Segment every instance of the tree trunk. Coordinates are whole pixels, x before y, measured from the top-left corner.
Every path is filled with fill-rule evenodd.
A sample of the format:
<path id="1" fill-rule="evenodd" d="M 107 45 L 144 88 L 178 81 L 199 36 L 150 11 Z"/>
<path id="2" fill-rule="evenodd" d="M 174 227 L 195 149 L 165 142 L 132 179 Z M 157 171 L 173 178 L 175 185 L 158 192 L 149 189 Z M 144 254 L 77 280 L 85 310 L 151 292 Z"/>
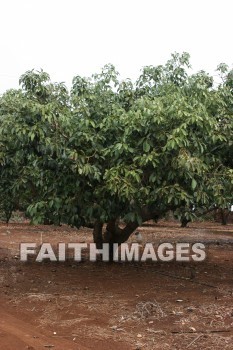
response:
<path id="1" fill-rule="evenodd" d="M 138 226 L 138 222 L 130 222 L 126 224 L 124 228 L 119 228 L 117 218 L 108 221 L 105 232 L 103 234 L 102 231 L 103 227 L 103 223 L 97 220 L 94 225 L 93 235 L 94 243 L 96 243 L 97 249 L 101 249 L 103 243 L 109 243 L 109 257 L 111 262 L 113 259 L 113 244 L 116 243 L 120 246 L 123 243 L 127 241 L 131 234 L 135 231 Z M 150 210 L 145 206 L 141 211 L 140 216 L 141 214 L 142 222 L 143 222 L 159 217 L 163 213 L 154 210 Z"/>
<path id="2" fill-rule="evenodd" d="M 6 223 L 8 227 L 9 223 L 9 222 L 11 218 L 12 214 L 12 210 L 7 211 L 9 210 L 5 210 Z"/>
<path id="3" fill-rule="evenodd" d="M 105 243 L 118 243 L 119 245 L 127 241 L 130 236 L 133 232 L 138 226 L 138 223 L 134 222 L 127 223 L 126 226 L 122 229 L 118 226 L 115 224 L 115 221 L 110 221 L 107 225 L 105 233 L 104 231 L 104 236 L 103 238 Z"/>
<path id="4" fill-rule="evenodd" d="M 96 221 L 94 225 L 93 236 L 93 240 L 96 245 L 97 250 L 102 248 L 103 241 L 103 237 L 102 233 L 103 223 L 102 223 L 98 221 Z"/>
<path id="5" fill-rule="evenodd" d="M 192 220 L 190 220 L 186 218 L 181 218 L 181 227 L 183 228 L 187 227 L 187 224 Z"/>
<path id="6" fill-rule="evenodd" d="M 111 220 L 107 223 L 106 230 L 103 237 L 104 242 L 109 243 L 118 243 L 119 245 L 127 241 L 131 234 L 136 230 L 138 226 L 138 222 L 130 222 L 126 224 L 124 228 L 119 228 L 117 218 Z M 145 207 L 141 209 L 140 215 L 142 219 L 142 223 L 143 222 L 156 218 L 160 217 L 165 212 L 154 210 L 152 210 L 147 207 Z"/>
<path id="7" fill-rule="evenodd" d="M 122 230 L 117 224 L 117 223 L 116 219 L 108 222 L 106 227 L 106 231 L 104 233 L 103 239 L 104 243 L 108 243 L 109 245 L 109 261 L 112 262 L 114 253 L 113 246 L 114 248 L 114 243 L 117 243 L 119 247 L 122 243 L 126 242 L 135 229 L 139 226 L 138 225 L 135 221 L 135 223 L 128 223 Z"/>
<path id="8" fill-rule="evenodd" d="M 220 211 L 221 217 L 221 221 L 222 225 L 227 225 L 227 221 L 230 211 L 229 211 L 226 209 L 221 209 Z"/>

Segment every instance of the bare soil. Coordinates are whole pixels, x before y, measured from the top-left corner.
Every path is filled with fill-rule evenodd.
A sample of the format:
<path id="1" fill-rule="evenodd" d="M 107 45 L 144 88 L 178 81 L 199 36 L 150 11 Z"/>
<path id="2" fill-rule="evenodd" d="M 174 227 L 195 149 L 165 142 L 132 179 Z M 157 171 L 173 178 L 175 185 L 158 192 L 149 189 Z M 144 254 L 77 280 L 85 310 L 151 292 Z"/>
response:
<path id="1" fill-rule="evenodd" d="M 150 224 L 139 228 L 145 242 L 155 243 L 184 241 L 191 242 L 204 242 L 207 247 L 207 259 L 203 262 L 190 263 L 186 262 L 106 263 L 100 262 L 92 263 L 86 260 L 79 263 L 72 260 L 62 263 L 43 262 L 39 263 L 32 261 L 24 263 L 19 260 L 19 243 L 24 242 L 48 242 L 54 244 L 61 242 L 92 242 L 91 230 L 87 229 L 76 230 L 65 226 L 60 227 L 50 226 L 31 226 L 26 223 L 18 224 L 0 225 L 0 350 L 46 349 L 63 350 L 101 350 L 204 349 L 233 349 L 233 224 L 224 227 L 219 224 L 209 222 L 191 223 L 188 228 L 181 229 L 178 222 L 161 222 L 155 225 Z M 135 241 L 133 236 L 130 241 Z"/>

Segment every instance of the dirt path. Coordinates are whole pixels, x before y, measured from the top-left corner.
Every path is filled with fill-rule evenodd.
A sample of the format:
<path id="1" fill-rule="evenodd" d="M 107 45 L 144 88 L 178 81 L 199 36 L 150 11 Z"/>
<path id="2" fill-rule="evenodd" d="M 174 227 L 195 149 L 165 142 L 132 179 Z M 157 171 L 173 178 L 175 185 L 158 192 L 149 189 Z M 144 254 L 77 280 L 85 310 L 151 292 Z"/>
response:
<path id="1" fill-rule="evenodd" d="M 40 350 L 50 349 L 59 350 L 88 350 L 88 348 L 83 346 L 79 344 L 77 340 L 73 341 L 67 340 L 63 338 L 61 339 L 56 338 L 56 336 L 52 337 L 38 331 L 38 329 L 30 324 L 25 322 L 13 315 L 8 312 L 0 305 L 0 313 L 1 317 L 0 324 L 0 343 L 1 349 L 8 350 L 26 350 L 24 349 L 35 350 L 33 349 Z"/>

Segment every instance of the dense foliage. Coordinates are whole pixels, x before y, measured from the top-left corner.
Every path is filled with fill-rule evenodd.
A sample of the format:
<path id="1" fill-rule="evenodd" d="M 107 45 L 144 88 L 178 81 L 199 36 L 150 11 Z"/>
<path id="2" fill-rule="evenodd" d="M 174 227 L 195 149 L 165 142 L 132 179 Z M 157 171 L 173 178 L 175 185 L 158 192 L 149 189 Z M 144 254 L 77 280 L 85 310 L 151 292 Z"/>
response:
<path id="1" fill-rule="evenodd" d="M 0 97 L 0 204 L 8 212 L 19 207 L 24 207 L 34 223 L 47 221 L 67 223 L 78 227 L 92 223 L 94 227 L 94 239 L 100 246 L 102 241 L 123 243 L 141 222 L 163 216 L 168 210 L 172 210 L 178 217 L 188 220 L 213 208 L 228 208 L 233 202 L 232 194 L 233 178 L 233 72 L 224 64 L 219 65 L 218 70 L 221 82 L 217 84 L 211 76 L 203 71 L 189 76 L 189 54 L 181 54 L 174 54 L 164 66 L 149 66 L 144 68 L 135 84 L 131 80 L 119 81 L 118 74 L 112 65 L 105 66 L 100 74 L 96 74 L 89 78 L 75 76 L 70 94 L 64 84 L 52 84 L 49 75 L 42 71 L 29 71 L 20 77 L 21 89 L 8 91 Z M 107 229 L 102 236 L 103 223 L 107 223 Z M 118 223 L 120 219 L 125 223 L 125 227 L 119 227 Z"/>

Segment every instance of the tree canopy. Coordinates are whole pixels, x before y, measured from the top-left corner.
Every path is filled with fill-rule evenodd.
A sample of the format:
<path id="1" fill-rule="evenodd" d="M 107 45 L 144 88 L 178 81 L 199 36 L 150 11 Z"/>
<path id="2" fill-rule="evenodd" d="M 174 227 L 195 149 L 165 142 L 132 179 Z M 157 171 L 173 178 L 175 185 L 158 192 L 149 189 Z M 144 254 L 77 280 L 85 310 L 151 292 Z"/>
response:
<path id="1" fill-rule="evenodd" d="M 189 55 L 175 53 L 165 65 L 144 67 L 138 79 L 135 83 L 128 79 L 120 82 L 118 71 L 110 64 L 105 66 L 100 73 L 87 78 L 79 76 L 74 77 L 70 93 L 63 83 L 52 83 L 48 74 L 43 71 L 28 71 L 20 77 L 21 88 L 17 90 L 8 90 L 0 98 L 0 204 L 5 208 L 23 206 L 34 223 L 40 223 L 47 219 L 57 223 L 61 222 L 78 227 L 92 222 L 94 227 L 94 241 L 100 245 L 102 241 L 123 243 L 141 223 L 150 219 L 156 219 L 171 210 L 179 217 L 184 216 L 188 219 L 195 217 L 197 210 L 204 211 L 214 207 L 225 208 L 232 204 L 233 168 L 233 72 L 224 63 L 218 66 L 220 82 L 216 83 L 213 77 L 203 71 L 190 75 Z M 108 224 L 103 235 L 102 229 L 104 223 Z M 119 219 L 125 223 L 124 227 L 118 225 Z"/>

